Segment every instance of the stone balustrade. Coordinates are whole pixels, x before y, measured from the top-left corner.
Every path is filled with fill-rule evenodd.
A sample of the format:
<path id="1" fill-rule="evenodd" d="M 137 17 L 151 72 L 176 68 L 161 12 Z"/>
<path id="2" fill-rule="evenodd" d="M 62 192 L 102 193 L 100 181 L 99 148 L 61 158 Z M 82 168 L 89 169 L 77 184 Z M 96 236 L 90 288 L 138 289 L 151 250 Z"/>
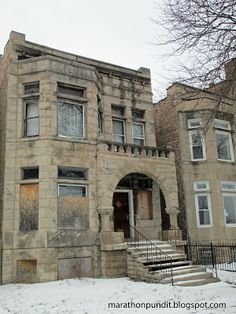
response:
<path id="1" fill-rule="evenodd" d="M 98 143 L 100 144 L 104 144 L 104 149 L 108 151 L 108 152 L 121 153 L 129 155 L 148 157 L 156 157 L 169 158 L 174 156 L 174 154 L 172 148 L 166 147 L 167 148 L 162 148 L 160 149 L 156 147 L 146 146 L 141 146 L 133 144 L 106 141 L 102 141 Z"/>

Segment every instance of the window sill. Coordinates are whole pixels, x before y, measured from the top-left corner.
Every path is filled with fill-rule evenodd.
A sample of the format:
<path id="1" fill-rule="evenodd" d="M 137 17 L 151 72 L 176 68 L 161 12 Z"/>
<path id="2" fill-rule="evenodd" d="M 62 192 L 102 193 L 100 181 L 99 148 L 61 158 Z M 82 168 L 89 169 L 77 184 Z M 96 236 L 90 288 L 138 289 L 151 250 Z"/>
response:
<path id="1" fill-rule="evenodd" d="M 236 224 L 226 224 L 225 226 L 230 228 L 234 227 L 235 229 L 236 225 Z"/>
<path id="2" fill-rule="evenodd" d="M 225 163 L 230 164 L 228 163 L 232 164 L 235 164 L 235 161 L 233 160 L 228 160 L 218 159 L 217 161 L 221 163 Z"/>
<path id="3" fill-rule="evenodd" d="M 191 159 L 191 162 L 194 163 L 198 163 L 207 162 L 207 160 L 206 159 L 202 159 L 194 160 Z"/>
<path id="4" fill-rule="evenodd" d="M 36 136 L 23 136 L 21 139 L 21 140 L 26 141 L 31 141 L 39 139 L 41 137 L 38 135 L 34 135 Z"/>
<path id="5" fill-rule="evenodd" d="M 32 184 L 39 183 L 39 179 L 29 179 L 27 180 L 21 180 L 20 179 L 19 184 Z"/>

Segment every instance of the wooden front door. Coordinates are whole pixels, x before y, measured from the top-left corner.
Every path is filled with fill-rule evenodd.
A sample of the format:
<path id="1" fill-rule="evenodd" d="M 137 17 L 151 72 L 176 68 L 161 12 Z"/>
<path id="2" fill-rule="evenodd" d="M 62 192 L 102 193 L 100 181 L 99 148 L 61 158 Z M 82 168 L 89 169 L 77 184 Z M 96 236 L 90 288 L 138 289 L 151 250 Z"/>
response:
<path id="1" fill-rule="evenodd" d="M 114 231 L 117 232 L 124 232 L 124 236 L 125 238 L 129 238 L 130 237 L 129 224 L 129 196 L 128 192 L 115 192 L 113 196 L 114 217 Z"/>

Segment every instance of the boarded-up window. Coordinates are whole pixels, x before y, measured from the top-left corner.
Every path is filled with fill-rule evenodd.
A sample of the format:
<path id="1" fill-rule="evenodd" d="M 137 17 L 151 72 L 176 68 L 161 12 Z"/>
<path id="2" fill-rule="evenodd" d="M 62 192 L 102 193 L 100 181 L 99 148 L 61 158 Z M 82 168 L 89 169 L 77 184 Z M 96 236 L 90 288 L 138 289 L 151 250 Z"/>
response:
<path id="1" fill-rule="evenodd" d="M 20 230 L 23 231 L 37 230 L 38 228 L 38 193 L 39 187 L 37 183 L 33 184 L 22 184 L 20 187 Z"/>
<path id="2" fill-rule="evenodd" d="M 31 283 L 36 281 L 37 271 L 37 260 L 17 260 L 17 270 L 16 274 L 17 282 L 27 283 Z"/>
<path id="3" fill-rule="evenodd" d="M 152 192 L 150 191 L 139 191 L 137 194 L 137 218 L 141 220 L 149 220 L 153 219 L 153 215 L 152 198 Z"/>
<path id="4" fill-rule="evenodd" d="M 63 279 L 79 277 L 92 277 L 92 272 L 91 257 L 83 257 L 81 258 L 76 258 L 62 259 L 58 260 L 58 271 L 59 279 Z"/>
<path id="5" fill-rule="evenodd" d="M 58 191 L 58 228 L 77 229 L 88 229 L 88 205 L 87 190 L 86 186 L 67 184 L 59 184 Z"/>

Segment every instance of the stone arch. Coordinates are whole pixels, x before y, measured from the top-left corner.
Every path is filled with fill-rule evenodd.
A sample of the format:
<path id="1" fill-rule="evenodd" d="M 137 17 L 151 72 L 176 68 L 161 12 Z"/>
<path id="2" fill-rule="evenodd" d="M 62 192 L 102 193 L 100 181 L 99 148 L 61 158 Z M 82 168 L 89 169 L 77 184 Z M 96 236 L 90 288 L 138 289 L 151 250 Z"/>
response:
<path id="1" fill-rule="evenodd" d="M 143 174 L 149 177 L 154 181 L 157 182 L 164 195 L 166 202 L 166 207 L 169 208 L 178 207 L 178 201 L 177 186 L 175 172 L 170 175 L 169 174 L 169 178 L 160 172 L 155 170 L 151 171 L 150 167 L 143 167 L 141 170 L 139 165 L 133 165 L 128 171 L 120 167 L 113 171 L 112 180 L 109 180 L 110 174 L 107 178 L 103 183 L 103 185 L 101 193 L 105 199 L 106 207 L 112 207 L 112 197 L 117 185 L 121 179 L 130 173 L 134 173 L 135 172 Z"/>

